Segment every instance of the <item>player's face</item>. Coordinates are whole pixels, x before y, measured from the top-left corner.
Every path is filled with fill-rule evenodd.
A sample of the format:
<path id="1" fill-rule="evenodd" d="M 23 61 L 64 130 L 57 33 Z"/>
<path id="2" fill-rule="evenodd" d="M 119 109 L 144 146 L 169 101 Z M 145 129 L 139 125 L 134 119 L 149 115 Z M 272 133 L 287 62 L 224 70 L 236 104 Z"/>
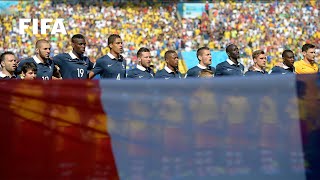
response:
<path id="1" fill-rule="evenodd" d="M 151 63 L 151 53 L 149 52 L 142 52 L 141 55 L 140 59 L 141 63 L 142 66 L 146 68 L 149 68 Z"/>
<path id="2" fill-rule="evenodd" d="M 304 58 L 305 56 L 307 60 L 311 62 L 314 62 L 315 60 L 316 55 L 315 50 L 315 48 L 311 48 L 309 49 L 305 52 L 303 52 Z"/>
<path id="3" fill-rule="evenodd" d="M 36 72 L 32 70 L 28 70 L 25 74 L 23 72 L 24 76 L 24 79 L 27 80 L 34 80 L 36 77 Z"/>
<path id="4" fill-rule="evenodd" d="M 75 38 L 73 43 L 72 41 L 72 46 L 74 51 L 79 54 L 84 54 L 86 46 L 86 42 L 85 39 L 80 39 L 76 38 L 76 40 Z"/>
<path id="5" fill-rule="evenodd" d="M 284 54 L 284 56 L 283 61 L 285 65 L 289 67 L 293 67 L 294 59 L 294 53 L 290 52 L 288 52 Z"/>
<path id="6" fill-rule="evenodd" d="M 167 59 L 166 60 L 166 61 L 168 65 L 169 66 L 174 68 L 178 68 L 178 59 L 179 61 L 177 53 L 172 53 L 170 54 L 169 54 Z"/>
<path id="7" fill-rule="evenodd" d="M 211 65 L 212 61 L 212 58 L 210 50 L 203 50 L 200 56 L 199 57 L 199 58 L 203 64 L 203 65 L 207 66 Z"/>
<path id="8" fill-rule="evenodd" d="M 121 38 L 116 38 L 114 42 L 111 44 L 110 43 L 111 51 L 112 51 L 116 53 L 116 54 L 120 54 L 123 53 L 123 43 Z"/>
<path id="9" fill-rule="evenodd" d="M 266 55 L 264 54 L 260 54 L 259 56 L 254 59 L 254 62 L 261 68 L 265 68 L 266 66 L 266 60 L 267 62 Z"/>
<path id="10" fill-rule="evenodd" d="M 2 61 L 1 65 L 9 72 L 14 72 L 16 70 L 17 66 L 17 61 L 15 56 L 10 54 L 6 54 L 8 55 L 5 55 L 4 61 Z"/>
<path id="11" fill-rule="evenodd" d="M 228 54 L 231 58 L 236 59 L 240 58 L 240 55 L 238 47 L 234 45 L 232 45 L 229 50 Z"/>
<path id="12" fill-rule="evenodd" d="M 51 47 L 49 43 L 41 43 L 39 49 L 38 47 L 37 52 L 42 59 L 48 59 L 50 55 L 50 53 Z"/>

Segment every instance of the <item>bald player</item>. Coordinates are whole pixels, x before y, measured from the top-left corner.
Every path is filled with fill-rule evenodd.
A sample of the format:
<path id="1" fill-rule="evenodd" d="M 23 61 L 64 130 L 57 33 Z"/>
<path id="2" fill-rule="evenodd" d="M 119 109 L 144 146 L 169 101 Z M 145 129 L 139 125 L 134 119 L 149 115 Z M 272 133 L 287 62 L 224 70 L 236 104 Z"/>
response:
<path id="1" fill-rule="evenodd" d="M 47 80 L 60 78 L 59 73 L 52 60 L 49 58 L 50 54 L 51 46 L 49 42 L 47 40 L 41 39 L 36 42 L 36 46 L 35 53 L 36 53 L 33 57 L 22 60 L 19 64 L 17 70 L 17 74 L 21 75 L 22 71 L 21 70 L 22 66 L 27 62 L 30 62 L 36 64 L 37 70 L 37 79 Z"/>

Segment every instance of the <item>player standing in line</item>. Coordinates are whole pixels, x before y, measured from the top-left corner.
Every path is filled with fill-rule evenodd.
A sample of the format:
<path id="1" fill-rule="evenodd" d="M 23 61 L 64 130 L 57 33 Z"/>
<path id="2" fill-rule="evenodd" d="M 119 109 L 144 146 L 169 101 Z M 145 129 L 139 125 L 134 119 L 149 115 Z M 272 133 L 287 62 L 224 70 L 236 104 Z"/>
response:
<path id="1" fill-rule="evenodd" d="M 89 78 L 92 79 L 95 75 L 99 74 L 102 79 L 108 78 L 110 79 L 114 79 L 118 80 L 126 78 L 126 62 L 121 53 L 123 53 L 123 44 L 122 40 L 120 36 L 116 34 L 113 34 L 109 36 L 108 41 L 108 45 L 110 49 L 110 52 L 106 55 L 103 56 L 98 59 L 97 60 L 92 71 L 89 74 Z"/>

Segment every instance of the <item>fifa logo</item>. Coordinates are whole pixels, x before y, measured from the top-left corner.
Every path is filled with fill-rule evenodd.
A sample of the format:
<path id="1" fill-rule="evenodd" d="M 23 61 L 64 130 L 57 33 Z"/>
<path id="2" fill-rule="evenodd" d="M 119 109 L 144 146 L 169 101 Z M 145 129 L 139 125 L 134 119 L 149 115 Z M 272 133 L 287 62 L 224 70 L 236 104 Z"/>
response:
<path id="1" fill-rule="evenodd" d="M 47 29 L 50 29 L 51 27 L 49 23 L 54 23 L 52 28 L 51 30 L 51 34 L 61 33 L 63 34 L 67 34 L 66 30 L 63 23 L 63 19 L 59 18 L 54 21 L 53 19 L 41 19 L 40 22 L 41 34 L 46 34 Z M 33 34 L 39 34 L 39 29 L 38 25 L 39 21 L 38 19 L 19 19 L 19 32 L 21 35 L 25 34 L 25 28 L 26 30 L 29 26 L 28 22 L 29 23 L 31 23 L 32 21 L 33 27 L 32 25 Z"/>

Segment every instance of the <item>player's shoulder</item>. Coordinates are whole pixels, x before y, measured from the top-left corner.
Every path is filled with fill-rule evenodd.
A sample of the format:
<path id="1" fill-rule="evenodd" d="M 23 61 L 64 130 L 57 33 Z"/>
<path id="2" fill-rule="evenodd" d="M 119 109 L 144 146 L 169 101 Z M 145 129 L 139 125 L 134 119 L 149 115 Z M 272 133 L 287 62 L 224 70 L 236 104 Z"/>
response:
<path id="1" fill-rule="evenodd" d="M 57 54 L 57 55 L 52 58 L 54 59 L 61 59 L 68 58 L 72 57 L 68 54 L 70 53 L 59 53 L 61 54 Z"/>
<path id="2" fill-rule="evenodd" d="M 297 66 L 298 64 L 298 66 L 303 64 L 303 60 L 298 60 L 300 61 L 295 61 L 294 64 L 294 66 Z"/>
<path id="3" fill-rule="evenodd" d="M 108 61 L 112 59 L 106 54 L 107 55 L 102 56 L 97 59 L 97 61 Z"/>
<path id="4" fill-rule="evenodd" d="M 163 69 L 157 71 L 156 74 L 159 73 L 159 74 L 164 72 L 165 71 L 164 67 Z"/>
<path id="5" fill-rule="evenodd" d="M 132 76 L 136 75 L 140 73 L 140 70 L 136 68 L 132 69 L 128 71 L 128 76 Z"/>
<path id="6" fill-rule="evenodd" d="M 163 73 L 164 75 L 165 69 L 160 69 L 162 70 L 158 70 L 155 74 L 156 77 L 157 75 L 157 77 L 162 75 Z"/>
<path id="7" fill-rule="evenodd" d="M 200 68 L 197 66 L 195 66 L 193 67 L 188 70 L 189 72 L 198 71 Z"/>
<path id="8" fill-rule="evenodd" d="M 142 71 L 137 68 L 132 68 L 134 69 L 131 69 L 127 72 L 139 72 Z"/>
<path id="9" fill-rule="evenodd" d="M 275 66 L 271 69 L 273 73 L 274 72 L 275 72 L 284 70 L 285 69 L 279 66 Z"/>
<path id="10" fill-rule="evenodd" d="M 213 71 L 214 73 L 215 71 L 215 67 L 211 66 L 209 66 L 209 70 Z"/>
<path id="11" fill-rule="evenodd" d="M 224 62 L 219 62 L 221 63 L 217 64 L 216 68 L 228 65 L 228 62 L 226 61 L 222 61 Z"/>
<path id="12" fill-rule="evenodd" d="M 25 58 L 21 60 L 20 61 L 19 63 L 31 62 L 35 62 L 34 61 L 33 57 L 27 57 L 29 58 Z"/>

